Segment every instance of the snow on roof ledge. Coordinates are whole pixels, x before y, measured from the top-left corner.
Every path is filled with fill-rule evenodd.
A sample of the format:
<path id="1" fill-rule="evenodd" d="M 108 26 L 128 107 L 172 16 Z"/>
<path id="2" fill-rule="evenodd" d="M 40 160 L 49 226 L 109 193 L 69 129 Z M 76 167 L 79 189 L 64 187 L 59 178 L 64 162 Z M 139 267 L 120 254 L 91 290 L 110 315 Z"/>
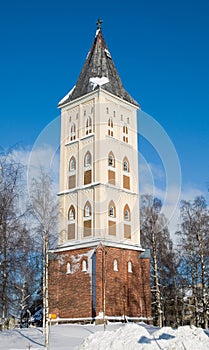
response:
<path id="1" fill-rule="evenodd" d="M 101 86 L 109 82 L 109 79 L 107 77 L 103 76 L 104 77 L 99 78 L 101 77 L 91 77 L 89 80 L 90 84 L 91 82 L 93 86 L 93 90 L 96 86 Z"/>
<path id="2" fill-rule="evenodd" d="M 70 97 L 74 90 L 76 86 L 75 84 L 72 89 L 59 101 L 58 105 L 63 104 L 67 99 L 68 101 L 69 96 Z"/>

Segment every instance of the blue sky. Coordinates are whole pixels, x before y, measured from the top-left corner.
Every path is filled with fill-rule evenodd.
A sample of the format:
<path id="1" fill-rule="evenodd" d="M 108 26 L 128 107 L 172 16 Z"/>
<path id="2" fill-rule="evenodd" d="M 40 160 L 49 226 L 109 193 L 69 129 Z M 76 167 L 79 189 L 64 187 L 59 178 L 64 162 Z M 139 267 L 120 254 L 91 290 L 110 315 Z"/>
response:
<path id="1" fill-rule="evenodd" d="M 4 147 L 19 145 L 26 148 L 31 147 L 45 126 L 60 114 L 56 104 L 72 87 L 76 82 L 94 38 L 97 18 L 103 18 L 103 34 L 125 88 L 141 105 L 143 110 L 157 120 L 165 130 L 174 144 L 181 163 L 183 189 L 199 189 L 206 192 L 209 181 L 209 159 L 208 155 L 209 143 L 209 2 L 205 0 L 147 1 L 131 1 L 123 3 L 119 1 L 84 1 L 72 2 L 68 0 L 53 1 L 41 0 L 0 2 L 0 91 L 1 105 L 0 118 L 1 122 L 0 145 Z M 156 161 L 149 147 L 141 142 L 142 152 L 151 163 Z"/>

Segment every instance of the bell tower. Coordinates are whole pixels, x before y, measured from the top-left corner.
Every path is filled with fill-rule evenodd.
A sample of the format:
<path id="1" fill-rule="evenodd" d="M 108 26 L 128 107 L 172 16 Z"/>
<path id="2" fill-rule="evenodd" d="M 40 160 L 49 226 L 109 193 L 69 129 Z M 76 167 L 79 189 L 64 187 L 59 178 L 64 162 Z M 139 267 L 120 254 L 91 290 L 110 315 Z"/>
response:
<path id="1" fill-rule="evenodd" d="M 140 243 L 139 212 L 139 187 L 137 133 L 137 111 L 141 106 L 128 94 L 124 88 L 104 39 L 101 28 L 101 20 L 98 20 L 96 35 L 76 84 L 58 105 L 61 110 L 60 171 L 60 182 L 59 201 L 60 211 L 58 245 L 50 262 L 49 275 L 49 304 L 51 313 L 56 313 L 60 319 L 74 320 L 79 319 L 97 320 L 106 318 L 119 320 L 125 317 L 135 319 L 148 319 L 151 315 L 150 304 L 149 260 L 145 255 Z"/>

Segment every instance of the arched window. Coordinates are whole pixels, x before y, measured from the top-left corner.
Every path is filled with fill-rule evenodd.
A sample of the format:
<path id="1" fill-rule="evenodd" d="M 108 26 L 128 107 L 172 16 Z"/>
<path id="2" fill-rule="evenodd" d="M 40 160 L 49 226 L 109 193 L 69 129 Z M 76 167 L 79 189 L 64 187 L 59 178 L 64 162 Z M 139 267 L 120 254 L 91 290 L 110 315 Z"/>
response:
<path id="1" fill-rule="evenodd" d="M 82 271 L 85 272 L 87 271 L 87 262 L 88 261 L 84 260 L 82 262 Z"/>
<path id="2" fill-rule="evenodd" d="M 84 158 L 84 166 L 87 167 L 91 166 L 91 156 L 90 152 L 87 152 Z"/>
<path id="3" fill-rule="evenodd" d="M 66 273 L 68 274 L 71 273 L 71 263 L 69 261 L 67 264 L 67 269 Z"/>
<path id="4" fill-rule="evenodd" d="M 116 210 L 115 205 L 113 201 L 112 200 L 109 204 L 108 211 L 108 230 L 109 228 L 108 232 L 110 236 L 111 235 L 115 236 L 116 234 Z"/>
<path id="5" fill-rule="evenodd" d="M 113 269 L 114 271 L 118 271 L 118 263 L 117 259 L 114 259 L 113 265 Z"/>
<path id="6" fill-rule="evenodd" d="M 130 191 L 130 172 L 129 174 L 130 170 L 129 162 L 126 156 L 123 160 L 123 186 L 125 189 L 129 189 Z"/>
<path id="7" fill-rule="evenodd" d="M 75 208 L 72 206 L 71 206 L 68 213 L 68 220 L 70 221 L 74 221 L 75 219 Z"/>
<path id="8" fill-rule="evenodd" d="M 85 166 L 84 173 L 84 185 L 90 184 L 92 181 L 92 174 L 91 163 L 92 165 L 91 155 L 89 151 L 88 151 L 85 156 L 84 159 L 84 168 Z"/>
<path id="9" fill-rule="evenodd" d="M 86 135 L 90 134 L 92 131 L 92 120 L 90 116 L 89 116 L 86 121 Z"/>
<path id="10" fill-rule="evenodd" d="M 83 227 L 83 235 L 84 237 L 88 237 L 91 236 L 92 232 L 92 221 L 91 214 L 92 216 L 91 210 L 91 206 L 89 202 L 86 202 L 85 207 L 84 205 L 84 210 Z"/>
<path id="11" fill-rule="evenodd" d="M 69 162 L 69 171 L 75 171 L 76 169 L 76 162 L 74 157 L 72 156 Z"/>
<path id="12" fill-rule="evenodd" d="M 124 208 L 124 221 L 130 221 L 130 210 L 128 205 L 126 204 Z"/>
<path id="13" fill-rule="evenodd" d="M 125 157 L 123 161 L 123 171 L 125 172 L 129 172 L 129 162 L 127 158 Z"/>
<path id="14" fill-rule="evenodd" d="M 132 263 L 130 260 L 128 263 L 128 272 L 131 273 L 133 272 L 132 267 Z"/>
<path id="15" fill-rule="evenodd" d="M 128 128 L 125 124 L 123 127 L 123 141 L 127 143 L 128 143 Z"/>
<path id="16" fill-rule="evenodd" d="M 83 235 L 84 237 L 88 237 L 91 236 L 91 233 L 92 229 L 91 231 L 92 226 L 91 221 L 92 221 L 91 214 L 91 204 L 88 202 L 87 201 L 84 207 L 84 211 L 83 224 Z"/>
<path id="17" fill-rule="evenodd" d="M 76 161 L 74 157 L 75 156 L 72 156 L 69 162 L 69 166 L 68 183 L 68 188 L 71 189 L 75 188 L 76 186 L 76 176 L 75 172 L 76 168 Z"/>
<path id="18" fill-rule="evenodd" d="M 110 206 L 109 209 L 109 216 L 113 218 L 115 217 L 115 207 L 114 206 Z"/>
<path id="19" fill-rule="evenodd" d="M 115 158 L 113 153 L 111 151 L 108 156 L 108 183 L 109 183 L 113 185 L 115 185 Z"/>
<path id="20" fill-rule="evenodd" d="M 129 239 L 131 239 L 131 218 L 130 209 L 127 203 L 124 207 L 123 213 L 124 223 L 124 238 Z"/>
<path id="21" fill-rule="evenodd" d="M 73 205 L 71 205 L 69 210 L 68 213 L 68 240 L 75 239 L 75 209 Z"/>
<path id="22" fill-rule="evenodd" d="M 73 123 L 70 128 L 70 141 L 72 141 L 76 139 L 76 127 L 75 123 Z"/>
<path id="23" fill-rule="evenodd" d="M 84 216 L 86 217 L 90 217 L 91 215 L 91 206 L 89 202 L 87 202 L 84 208 Z"/>
<path id="24" fill-rule="evenodd" d="M 112 152 L 110 152 L 108 158 L 108 166 L 115 167 L 115 160 L 114 156 Z"/>
<path id="25" fill-rule="evenodd" d="M 113 136 L 113 122 L 112 118 L 109 118 L 108 123 L 108 134 L 109 136 Z"/>

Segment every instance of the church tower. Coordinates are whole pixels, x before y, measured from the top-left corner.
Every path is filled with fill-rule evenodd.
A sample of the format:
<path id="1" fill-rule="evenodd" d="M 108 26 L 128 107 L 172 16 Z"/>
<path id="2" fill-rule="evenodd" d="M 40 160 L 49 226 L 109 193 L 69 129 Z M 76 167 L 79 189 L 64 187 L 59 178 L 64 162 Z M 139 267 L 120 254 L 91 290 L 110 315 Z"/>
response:
<path id="1" fill-rule="evenodd" d="M 61 114 L 60 167 L 60 184 L 59 201 L 60 209 L 58 247 L 53 251 L 49 267 L 49 307 L 50 313 L 55 313 L 60 319 L 71 320 L 89 320 L 112 319 L 119 320 L 125 317 L 132 319 L 149 319 L 151 315 L 150 293 L 149 261 L 140 244 L 139 211 L 139 188 L 138 165 L 137 132 L 137 111 L 139 107 L 138 103 L 128 94 L 124 88 L 104 39 L 101 29 L 101 21 L 98 20 L 95 38 L 77 82 L 67 95 L 59 103 Z"/>

